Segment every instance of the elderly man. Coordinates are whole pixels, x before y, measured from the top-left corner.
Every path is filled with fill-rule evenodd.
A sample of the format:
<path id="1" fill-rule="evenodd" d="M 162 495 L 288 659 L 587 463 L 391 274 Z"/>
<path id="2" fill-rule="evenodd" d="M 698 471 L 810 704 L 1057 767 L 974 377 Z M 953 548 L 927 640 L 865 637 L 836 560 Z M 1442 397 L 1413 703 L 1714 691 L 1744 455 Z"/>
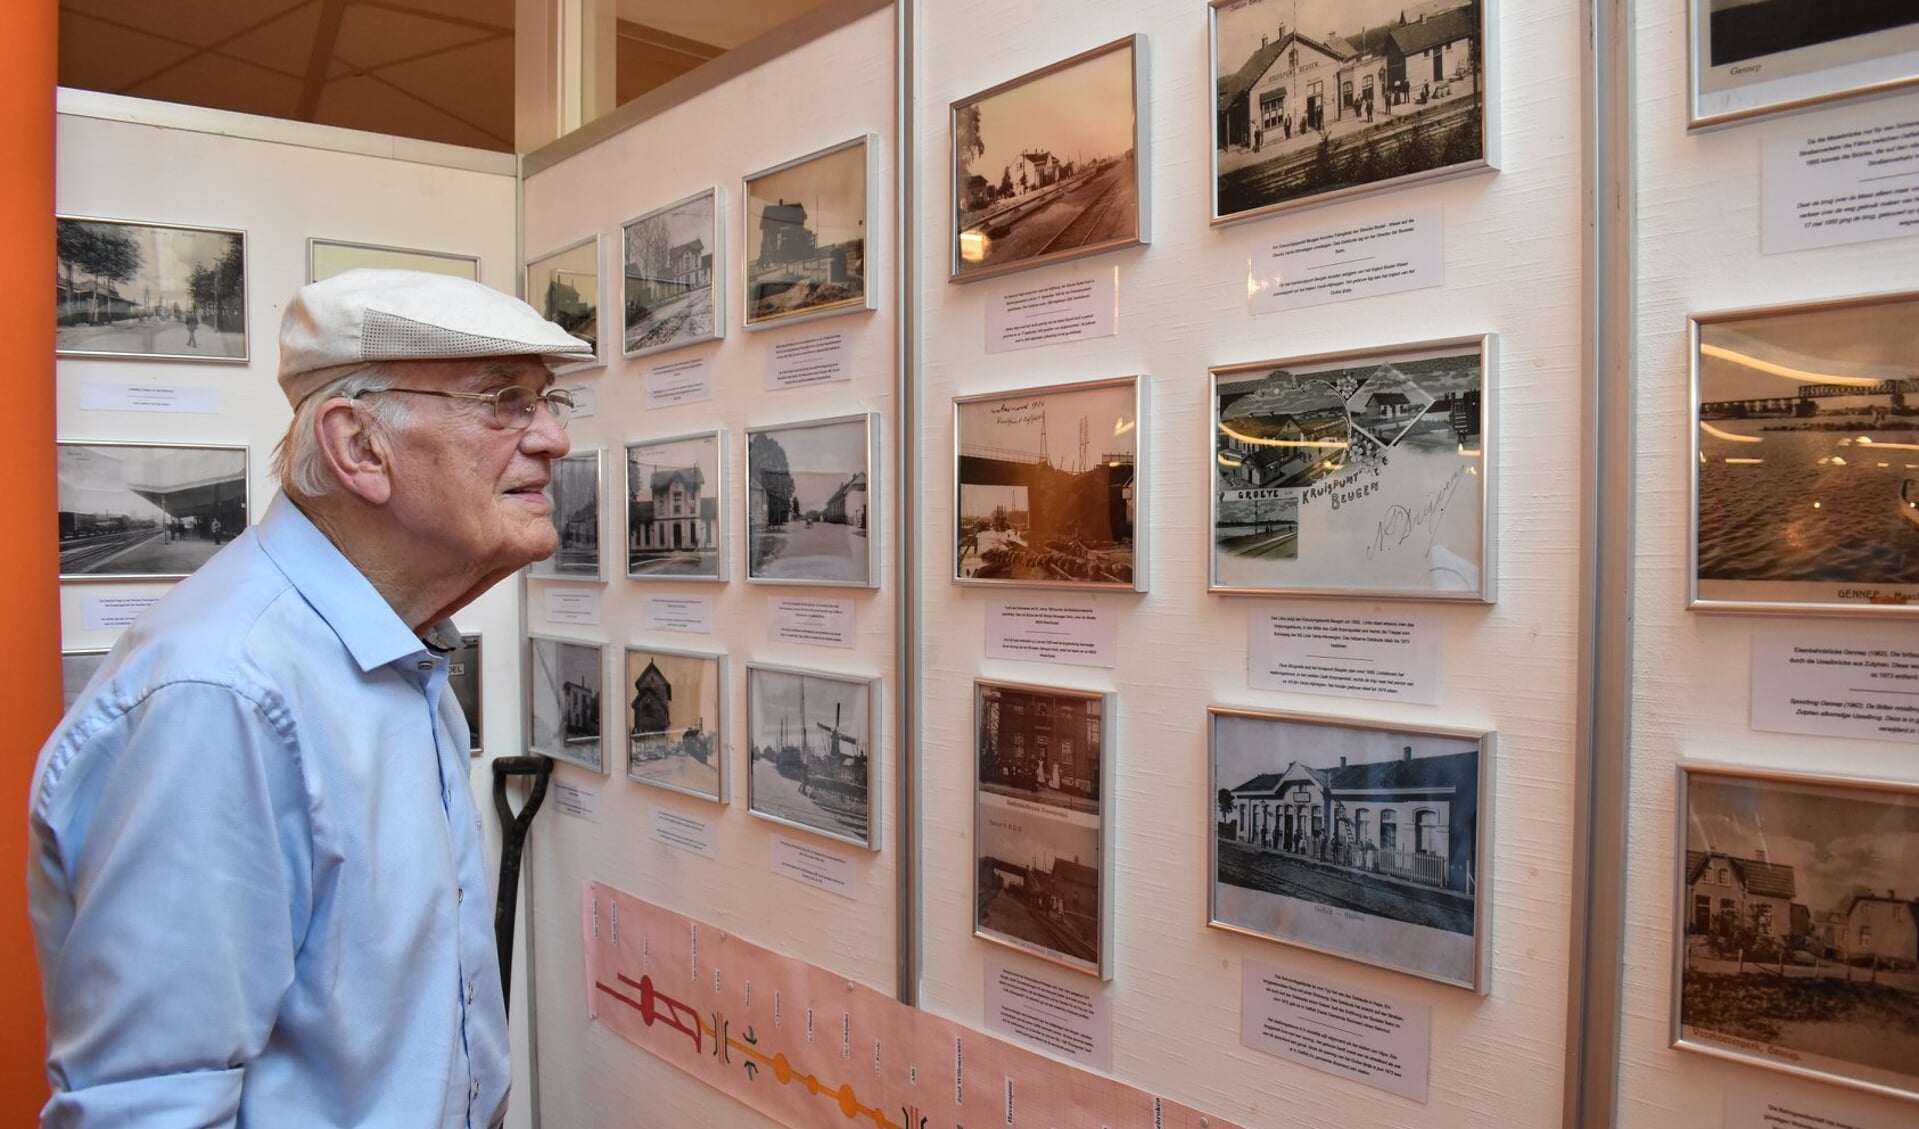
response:
<path id="1" fill-rule="evenodd" d="M 445 680 L 458 635 L 448 617 L 508 574 L 555 551 L 557 535 L 543 491 L 553 459 L 566 453 L 567 394 L 552 388 L 548 364 L 590 357 L 590 349 L 518 301 L 471 282 L 402 271 L 355 271 L 303 288 L 285 311 L 279 379 L 295 415 L 276 457 L 283 490 L 260 521 L 138 619 L 41 751 L 31 794 L 30 902 L 50 1026 L 48 1125 L 489 1126 L 503 1117 L 509 1079 L 508 1047 L 479 818 L 468 793 L 468 730 Z"/>

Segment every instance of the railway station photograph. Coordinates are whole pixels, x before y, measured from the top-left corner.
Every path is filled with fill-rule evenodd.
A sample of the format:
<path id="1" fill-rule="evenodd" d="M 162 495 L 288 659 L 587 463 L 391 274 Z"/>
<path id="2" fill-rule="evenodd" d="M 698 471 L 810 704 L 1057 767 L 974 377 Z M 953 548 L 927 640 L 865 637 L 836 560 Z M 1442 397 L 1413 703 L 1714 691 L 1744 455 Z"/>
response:
<path id="1" fill-rule="evenodd" d="M 67 577 L 168 578 L 188 575 L 247 527 L 246 452 L 242 448 L 122 444 L 60 443 L 58 450 L 58 492 L 60 572 Z"/>

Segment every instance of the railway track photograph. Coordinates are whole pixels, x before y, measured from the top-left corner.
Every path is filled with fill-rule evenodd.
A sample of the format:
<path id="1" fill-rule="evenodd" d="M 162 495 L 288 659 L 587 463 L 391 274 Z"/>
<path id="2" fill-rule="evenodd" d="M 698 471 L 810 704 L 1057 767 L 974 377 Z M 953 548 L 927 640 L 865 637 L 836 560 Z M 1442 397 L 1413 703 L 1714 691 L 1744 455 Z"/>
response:
<path id="1" fill-rule="evenodd" d="M 62 578 L 175 579 L 190 574 L 247 527 L 246 449 L 239 447 L 200 447 L 104 443 L 61 443 L 57 454 L 60 570 Z"/>

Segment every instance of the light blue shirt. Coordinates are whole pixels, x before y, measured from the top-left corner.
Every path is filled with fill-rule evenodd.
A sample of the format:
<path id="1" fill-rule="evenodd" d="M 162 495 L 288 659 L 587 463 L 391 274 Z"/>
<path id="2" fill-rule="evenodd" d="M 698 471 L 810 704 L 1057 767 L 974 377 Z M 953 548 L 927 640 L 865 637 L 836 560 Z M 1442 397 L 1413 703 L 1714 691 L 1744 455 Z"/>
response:
<path id="1" fill-rule="evenodd" d="M 502 1118 L 511 1073 L 480 821 L 468 790 L 468 729 L 447 684 L 448 660 L 429 651 L 348 559 L 285 496 L 276 496 L 265 518 L 136 620 L 41 752 L 31 791 L 29 900 L 48 1013 L 51 1096 L 42 1125 L 482 1127 Z"/>

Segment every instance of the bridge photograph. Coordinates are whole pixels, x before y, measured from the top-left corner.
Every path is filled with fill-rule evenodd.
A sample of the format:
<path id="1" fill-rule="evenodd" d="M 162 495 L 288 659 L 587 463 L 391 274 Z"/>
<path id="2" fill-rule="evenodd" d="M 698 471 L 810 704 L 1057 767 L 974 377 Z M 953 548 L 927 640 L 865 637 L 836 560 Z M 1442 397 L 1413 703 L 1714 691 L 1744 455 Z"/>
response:
<path id="1" fill-rule="evenodd" d="M 190 574 L 247 527 L 246 449 L 237 447 L 194 447 L 159 445 L 61 443 L 58 452 L 59 547 L 62 577 L 174 579 Z"/>

